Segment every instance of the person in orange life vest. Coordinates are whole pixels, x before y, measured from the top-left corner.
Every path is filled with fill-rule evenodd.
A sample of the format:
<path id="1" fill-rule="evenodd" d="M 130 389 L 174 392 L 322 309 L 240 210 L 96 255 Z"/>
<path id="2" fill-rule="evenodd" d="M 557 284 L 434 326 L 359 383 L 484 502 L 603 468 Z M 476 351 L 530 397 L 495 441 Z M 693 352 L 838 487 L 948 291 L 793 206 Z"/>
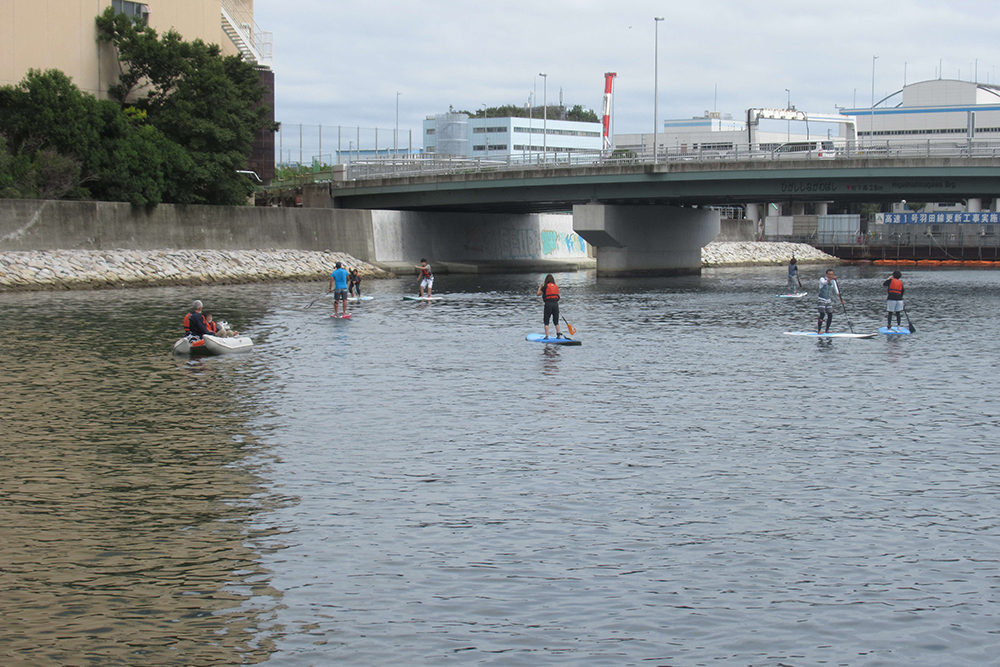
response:
<path id="1" fill-rule="evenodd" d="M 431 295 L 434 280 L 432 270 L 426 259 L 422 258 L 420 266 L 416 264 L 414 268 L 421 270 L 420 277 L 419 290 L 421 299 L 425 296 L 424 291 L 426 287 L 426 296 L 428 299 Z"/>
<path id="2" fill-rule="evenodd" d="M 203 336 L 209 333 L 201 312 L 203 305 L 200 300 L 194 300 L 192 307 L 192 311 L 185 316 L 185 329 L 188 334 L 195 336 L 200 339 Z"/>
<path id="3" fill-rule="evenodd" d="M 548 274 L 545 278 L 543 284 L 539 286 L 536 295 L 543 297 L 544 309 L 543 313 L 544 333 L 547 339 L 549 336 L 549 322 L 551 317 L 554 321 L 556 334 L 557 339 L 563 337 L 560 331 L 559 318 L 559 289 L 552 275 Z"/>
<path id="4" fill-rule="evenodd" d="M 901 319 L 904 308 L 904 302 L 903 298 L 904 290 L 903 284 L 901 280 L 901 271 L 895 270 L 890 277 L 883 282 L 883 286 L 888 288 L 887 301 L 887 328 L 892 328 L 892 319 L 894 312 L 896 317 L 897 327 L 901 327 Z"/>
<path id="5" fill-rule="evenodd" d="M 210 335 L 221 337 L 230 337 L 237 336 L 239 332 L 226 328 L 220 329 L 213 319 L 211 312 L 204 310 L 203 315 L 206 327 Z"/>

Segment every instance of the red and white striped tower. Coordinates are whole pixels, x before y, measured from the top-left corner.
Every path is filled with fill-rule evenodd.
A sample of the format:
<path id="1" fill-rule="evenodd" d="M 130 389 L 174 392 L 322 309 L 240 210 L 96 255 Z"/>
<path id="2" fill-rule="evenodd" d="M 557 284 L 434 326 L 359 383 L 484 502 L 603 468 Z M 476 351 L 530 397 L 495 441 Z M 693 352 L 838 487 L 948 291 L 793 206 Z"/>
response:
<path id="1" fill-rule="evenodd" d="M 612 87 L 613 81 L 618 74 L 611 72 L 605 73 L 605 89 L 603 101 L 603 150 L 608 151 L 611 146 L 609 132 L 611 113 Z"/>

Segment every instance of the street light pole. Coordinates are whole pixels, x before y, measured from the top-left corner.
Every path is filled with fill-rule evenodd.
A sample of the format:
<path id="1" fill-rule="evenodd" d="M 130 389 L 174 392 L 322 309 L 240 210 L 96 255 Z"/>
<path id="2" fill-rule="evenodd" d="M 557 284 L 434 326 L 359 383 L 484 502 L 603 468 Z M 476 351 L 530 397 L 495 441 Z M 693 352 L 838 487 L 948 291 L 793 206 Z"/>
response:
<path id="1" fill-rule="evenodd" d="M 874 133 L 873 129 L 874 117 L 874 106 L 875 102 L 874 98 L 875 94 L 875 66 L 878 56 L 873 56 L 872 81 L 871 103 L 872 105 L 870 115 L 870 124 L 869 147 L 873 146 Z"/>
<path id="2" fill-rule="evenodd" d="M 659 22 L 664 21 L 663 17 L 654 17 L 654 121 L 653 148 L 654 164 L 656 164 L 658 159 L 657 153 L 658 131 L 658 26 Z"/>
<path id="3" fill-rule="evenodd" d="M 790 142 L 790 120 L 786 120 L 786 142 Z M 786 110 L 791 110 L 790 101 L 790 89 L 784 89 L 787 95 Z"/>
<path id="4" fill-rule="evenodd" d="M 547 149 L 547 73 L 539 73 L 539 76 L 543 77 L 543 159 L 547 159 L 546 155 Z"/>

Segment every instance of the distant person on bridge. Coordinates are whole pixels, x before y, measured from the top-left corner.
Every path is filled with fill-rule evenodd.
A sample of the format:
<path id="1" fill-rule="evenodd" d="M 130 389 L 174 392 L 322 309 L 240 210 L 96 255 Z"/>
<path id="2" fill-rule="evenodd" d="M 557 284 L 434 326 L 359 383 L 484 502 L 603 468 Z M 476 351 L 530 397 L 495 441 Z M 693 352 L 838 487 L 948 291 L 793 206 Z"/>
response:
<path id="1" fill-rule="evenodd" d="M 891 329 L 893 314 L 895 313 L 897 328 L 901 328 L 901 319 L 904 308 L 904 298 L 903 300 L 904 288 L 901 279 L 901 271 L 895 270 L 890 277 L 883 282 L 883 287 L 888 288 L 887 299 L 887 323 L 886 327 Z"/>
<path id="2" fill-rule="evenodd" d="M 421 298 L 430 298 L 434 281 L 432 270 L 426 259 L 422 258 L 420 261 L 420 265 L 416 265 L 413 267 L 420 270 L 420 276 L 419 290 Z M 426 289 L 426 296 L 425 293 L 425 287 Z"/>
<path id="3" fill-rule="evenodd" d="M 796 287 L 801 288 L 801 282 L 798 278 L 797 273 L 797 263 L 795 257 L 792 256 L 788 266 L 788 278 L 787 293 L 792 294 L 796 293 Z"/>
<path id="4" fill-rule="evenodd" d="M 836 295 L 840 297 L 839 287 L 836 281 L 835 273 L 833 269 L 828 269 L 825 274 L 819 281 L 819 289 L 817 305 L 818 313 L 817 330 L 817 334 L 824 333 L 823 328 L 823 321 L 825 316 L 826 321 L 825 328 L 825 333 L 829 333 L 833 315 L 833 305 L 832 296 Z"/>
<path id="5" fill-rule="evenodd" d="M 549 336 L 549 324 L 550 318 L 554 320 L 556 335 L 557 338 L 562 338 L 559 322 L 560 315 L 559 310 L 559 289 L 552 275 L 548 274 L 545 278 L 543 284 L 539 286 L 535 296 L 542 296 L 544 307 L 543 314 L 544 334 L 547 339 Z"/>

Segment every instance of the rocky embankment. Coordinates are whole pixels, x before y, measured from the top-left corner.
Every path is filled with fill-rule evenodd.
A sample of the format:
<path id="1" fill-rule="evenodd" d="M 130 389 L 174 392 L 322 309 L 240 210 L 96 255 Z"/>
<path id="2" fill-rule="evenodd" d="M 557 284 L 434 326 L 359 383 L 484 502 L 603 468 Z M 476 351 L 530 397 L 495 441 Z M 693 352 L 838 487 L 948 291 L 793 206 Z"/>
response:
<path id="1" fill-rule="evenodd" d="M 702 249 L 702 267 L 746 266 L 761 265 L 786 265 L 793 255 L 799 263 L 841 263 L 839 259 L 823 252 L 807 244 L 784 242 L 721 242 L 709 244 Z"/>
<path id="2" fill-rule="evenodd" d="M 162 250 L 144 251 L 119 249 L 104 251 L 82 250 L 21 251 L 0 252 L 0 290 L 45 290 L 90 289 L 149 286 L 232 284 L 284 281 L 309 281 L 327 279 L 338 260 L 348 269 L 357 268 L 362 276 L 370 278 L 388 277 L 392 274 L 344 253 L 289 250 Z"/>
<path id="3" fill-rule="evenodd" d="M 284 281 L 309 281 L 326 279 L 338 260 L 349 269 L 357 268 L 365 278 L 389 277 L 393 274 L 344 253 L 290 250 L 164 250 L 144 251 L 119 249 L 103 251 L 82 250 L 22 251 L 0 252 L 0 291 L 90 289 L 147 286 L 233 284 Z M 703 267 L 754 265 L 784 265 L 793 254 L 800 263 L 822 263 L 839 261 L 806 244 L 784 243 L 741 242 L 708 244 L 702 251 Z"/>

